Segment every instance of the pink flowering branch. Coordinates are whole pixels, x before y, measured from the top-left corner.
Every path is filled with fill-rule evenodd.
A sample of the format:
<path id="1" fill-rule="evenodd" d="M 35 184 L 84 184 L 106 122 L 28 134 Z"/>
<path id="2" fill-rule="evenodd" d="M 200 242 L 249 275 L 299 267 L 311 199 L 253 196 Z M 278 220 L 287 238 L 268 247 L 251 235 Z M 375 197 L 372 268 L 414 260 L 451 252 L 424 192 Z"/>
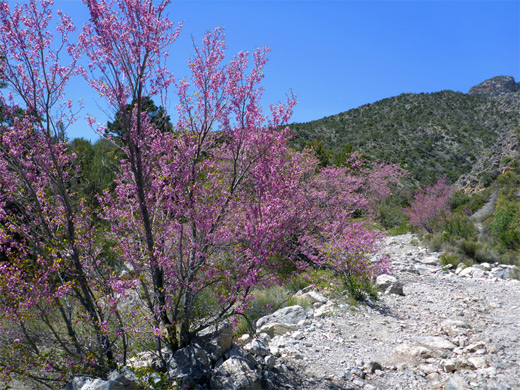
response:
<path id="1" fill-rule="evenodd" d="M 164 13 L 168 1 L 136 0 L 83 0 L 90 12 L 90 22 L 83 27 L 77 47 L 68 43 L 68 34 L 74 30 L 71 20 L 60 13 L 56 40 L 48 30 L 51 18 L 51 0 L 32 1 L 11 11 L 5 2 L 1 3 L 0 48 L 7 54 L 1 69 L 12 92 L 24 101 L 23 113 L 13 108 L 0 130 L 0 304 L 3 315 L 20 326 L 0 334 L 6 355 L 14 352 L 18 366 L 31 365 L 51 379 L 93 370 L 102 375 L 118 363 L 125 364 L 128 349 L 136 346 L 140 338 L 153 338 L 157 355 L 165 365 L 164 345 L 173 351 L 190 343 L 199 331 L 245 310 L 255 287 L 277 282 L 280 272 L 290 265 L 326 267 L 347 278 L 370 278 L 382 271 L 385 261 L 371 262 L 380 235 L 355 217 L 370 218 L 375 201 L 387 197 L 402 174 L 396 165 L 379 163 L 368 169 L 356 154 L 351 155 L 345 167 L 319 169 L 317 159 L 308 151 L 297 153 L 288 148 L 289 122 L 296 99 L 291 93 L 284 104 L 271 105 L 267 114 L 261 108 L 263 74 L 269 49 L 265 48 L 227 58 L 224 32 L 220 28 L 207 32 L 188 64 L 192 76 L 177 82 L 165 67 L 168 47 L 180 33 Z M 74 155 L 58 137 L 63 123 L 74 120 L 72 113 L 57 108 L 72 105 L 63 97 L 63 87 L 74 73 L 81 73 L 120 116 L 121 137 L 115 140 L 123 155 L 113 188 L 98 198 L 101 209 L 92 209 L 74 193 L 74 181 L 78 172 Z M 175 87 L 178 99 L 176 124 L 171 132 L 156 128 L 144 107 L 146 97 L 161 97 L 163 105 L 169 87 Z M 52 340 L 52 353 L 48 354 L 28 324 L 34 322 L 47 328 L 46 340 Z M 135 310 L 120 310 L 121 303 L 131 296 L 140 300 Z M 109 262 L 101 244 L 107 239 L 118 260 Z M 80 48 L 91 61 L 85 70 L 76 66 Z M 16 372 L 15 365 L 5 363 L 5 373 Z M 3 98 L 5 106 L 11 105 L 16 96 Z M 213 295 L 214 304 L 207 305 L 207 297 Z M 104 219 L 104 224 L 94 224 L 96 218 Z M 122 277 L 125 268 L 132 277 Z M 65 51 L 70 61 L 64 62 Z"/>
<path id="2" fill-rule="evenodd" d="M 0 127 L 0 308 L 5 319 L 18 328 L 18 332 L 8 332 L 1 334 L 2 357 L 15 356 L 14 360 L 0 372 L 0 379 L 7 379 L 13 373 L 25 374 L 23 367 L 32 367 L 34 372 L 44 370 L 47 374 L 42 378 L 32 378 L 41 382 L 52 381 L 74 373 L 95 370 L 101 373 L 115 365 L 114 346 L 118 339 L 107 332 L 107 321 L 113 314 L 103 301 L 101 292 L 111 288 L 103 283 L 104 275 L 111 272 L 99 260 L 99 250 L 94 243 L 96 236 L 93 230 L 92 213 L 73 193 L 73 184 L 78 170 L 73 166 L 75 156 L 71 154 L 61 135 L 67 124 L 74 121 L 71 101 L 65 100 L 63 89 L 77 70 L 79 52 L 76 46 L 68 42 L 69 34 L 75 30 L 71 20 L 61 12 L 57 12 L 56 33 L 51 33 L 52 1 L 32 1 L 10 8 L 7 2 L 0 3 L 0 48 L 2 55 L 0 70 L 10 92 L 7 97 L 2 95 L 1 100 L 6 120 Z M 45 345 L 55 346 L 57 351 L 49 354 Z M 88 356 L 92 366 L 83 365 Z M 16 106 L 14 101 L 23 102 L 23 108 Z M 84 337 L 94 340 L 89 343 Z"/>
<path id="3" fill-rule="evenodd" d="M 166 69 L 165 62 L 168 56 L 167 47 L 175 41 L 180 31 L 180 26 L 174 30 L 173 24 L 164 14 L 169 1 L 163 0 L 156 6 L 152 0 L 83 0 L 90 12 L 90 23 L 85 25 L 79 37 L 80 46 L 86 53 L 90 61 L 88 68 L 82 71 L 85 78 L 118 112 L 125 109 L 128 103 L 137 102 L 145 96 L 162 95 L 173 81 L 173 75 Z"/>
<path id="4" fill-rule="evenodd" d="M 451 187 L 447 184 L 445 179 L 440 179 L 435 184 L 417 192 L 414 197 L 414 200 L 408 210 L 405 210 L 405 214 L 409 217 L 411 225 L 413 226 L 422 228 L 429 233 L 432 233 L 434 229 L 442 219 L 446 217 L 449 211 L 449 205 L 448 203 L 451 192 Z"/>

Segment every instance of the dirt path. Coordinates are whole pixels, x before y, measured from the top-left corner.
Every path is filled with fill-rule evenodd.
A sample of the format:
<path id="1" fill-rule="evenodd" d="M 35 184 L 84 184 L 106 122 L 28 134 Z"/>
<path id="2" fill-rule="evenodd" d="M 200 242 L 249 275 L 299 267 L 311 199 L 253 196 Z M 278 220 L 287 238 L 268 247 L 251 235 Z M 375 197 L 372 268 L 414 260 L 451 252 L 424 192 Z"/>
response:
<path id="1" fill-rule="evenodd" d="M 491 195 L 483 207 L 473 214 L 471 218 L 479 232 L 479 237 L 481 238 L 483 237 L 484 229 L 483 220 L 494 211 L 496 206 L 496 202 L 498 198 L 498 192 L 496 191 L 491 194 Z"/>
<path id="2" fill-rule="evenodd" d="M 334 305 L 327 315 L 311 318 L 300 330 L 289 335 L 275 337 L 270 343 L 271 350 L 276 346 L 280 361 L 285 362 L 304 378 L 297 384 L 278 384 L 278 388 L 333 389 L 501 389 L 520 389 L 520 281 L 495 277 L 507 277 L 508 269 L 492 265 L 459 273 L 443 271 L 438 264 L 438 254 L 428 253 L 426 249 L 412 244 L 415 239 L 411 234 L 388 238 L 384 252 L 392 255 L 394 274 L 402 284 L 404 295 L 385 294 L 377 307 L 362 306 L 356 309 L 345 305 Z"/>

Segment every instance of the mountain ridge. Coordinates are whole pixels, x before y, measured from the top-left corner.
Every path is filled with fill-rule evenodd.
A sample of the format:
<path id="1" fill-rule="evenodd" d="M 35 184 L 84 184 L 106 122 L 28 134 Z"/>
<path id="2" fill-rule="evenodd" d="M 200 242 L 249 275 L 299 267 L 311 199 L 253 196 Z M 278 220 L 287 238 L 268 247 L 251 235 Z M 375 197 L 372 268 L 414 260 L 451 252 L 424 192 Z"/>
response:
<path id="1" fill-rule="evenodd" d="M 446 90 L 430 93 L 404 93 L 318 120 L 304 123 L 294 123 L 289 126 L 295 135 L 291 142 L 295 148 L 301 149 L 313 142 L 320 142 L 331 157 L 352 149 L 359 150 L 372 160 L 382 159 L 400 164 L 411 173 L 416 181 L 424 183 L 432 182 L 438 177 L 447 177 L 449 181 L 462 187 L 469 186 L 475 188 L 488 183 L 488 175 L 497 176 L 504 167 L 500 162 L 503 158 L 512 159 L 518 154 L 518 139 L 516 135 L 520 126 L 520 85 L 510 76 L 496 76 L 472 87 L 468 93 Z M 493 158 L 489 161 L 490 150 Z"/>

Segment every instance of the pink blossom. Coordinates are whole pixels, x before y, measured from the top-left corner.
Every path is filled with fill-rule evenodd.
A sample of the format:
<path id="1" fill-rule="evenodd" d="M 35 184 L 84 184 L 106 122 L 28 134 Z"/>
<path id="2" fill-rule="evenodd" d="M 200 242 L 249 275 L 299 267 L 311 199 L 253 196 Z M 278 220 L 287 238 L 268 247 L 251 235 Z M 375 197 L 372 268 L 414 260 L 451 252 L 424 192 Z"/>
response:
<path id="1" fill-rule="evenodd" d="M 381 236 L 369 223 L 376 201 L 387 197 L 403 173 L 393 164 L 377 163 L 370 168 L 354 153 L 343 168 L 321 168 L 311 151 L 295 152 L 288 147 L 289 123 L 296 100 L 292 92 L 283 104 L 272 105 L 266 114 L 261 108 L 262 84 L 269 48 L 261 48 L 227 57 L 224 30 L 219 28 L 207 32 L 188 63 L 190 77 L 176 81 L 166 67 L 167 47 L 176 40 L 180 30 L 165 15 L 166 0 L 83 0 L 90 13 L 90 22 L 84 25 L 77 44 L 69 42 L 74 23 L 59 11 L 56 33 L 51 32 L 52 1 L 30 2 L 10 9 L 8 2 L 0 2 L 0 72 L 15 98 L 24 102 L 24 116 L 4 103 L 7 117 L 13 119 L 0 130 L 0 253 L 10 260 L 0 262 L 0 309 L 4 318 L 23 327 L 24 332 L 4 336 L 11 348 L 22 333 L 29 347 L 16 365 L 46 372 L 50 382 L 75 373 L 107 372 L 118 364 L 124 365 L 130 341 L 150 334 L 157 338 L 157 347 L 175 350 L 189 343 L 197 332 L 246 310 L 254 288 L 279 282 L 281 274 L 295 267 L 328 268 L 348 281 L 353 278 L 369 279 L 386 268 L 385 259 L 371 261 Z M 98 198 L 100 209 L 77 196 L 78 161 L 62 138 L 62 126 L 77 118 L 64 94 L 66 84 L 73 75 L 82 75 L 121 118 L 121 135 L 106 138 L 115 142 L 121 155 L 113 191 L 106 191 Z M 176 90 L 177 114 L 172 132 L 158 130 L 142 105 L 148 96 L 166 105 L 169 87 Z M 82 51 L 90 62 L 84 70 L 77 65 Z M 130 299 L 138 301 L 131 311 L 119 309 Z M 42 355 L 50 344 L 62 350 Z M 215 298 L 211 309 L 204 301 L 211 293 Z M 92 127 L 97 120 L 87 115 L 86 122 Z M 107 261 L 107 251 L 118 261 Z M 105 137 L 104 126 L 97 127 Z"/>
<path id="2" fill-rule="evenodd" d="M 428 232 L 431 233 L 440 220 L 446 216 L 449 211 L 449 207 L 448 203 L 451 192 L 451 187 L 447 184 L 445 179 L 439 179 L 434 185 L 430 186 L 423 190 L 420 190 L 415 194 L 414 199 L 409 209 L 405 210 L 406 215 L 410 218 L 410 222 L 413 226 L 422 228 Z"/>

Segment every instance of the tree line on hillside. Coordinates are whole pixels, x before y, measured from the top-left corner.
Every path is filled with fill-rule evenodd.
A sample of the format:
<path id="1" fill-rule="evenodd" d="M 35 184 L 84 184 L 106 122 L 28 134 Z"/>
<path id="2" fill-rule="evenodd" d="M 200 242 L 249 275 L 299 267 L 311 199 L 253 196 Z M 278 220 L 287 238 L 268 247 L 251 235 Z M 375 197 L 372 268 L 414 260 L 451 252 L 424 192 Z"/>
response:
<path id="1" fill-rule="evenodd" d="M 461 174 L 468 173 L 476 160 L 494 144 L 500 132 L 520 127 L 520 120 L 511 107 L 500 101 L 477 95 L 471 95 L 450 91 L 442 91 L 437 93 L 405 94 L 383 100 L 315 121 L 290 124 L 295 136 L 290 143 L 300 150 L 310 143 L 321 143 L 322 150 L 329 160 L 337 159 L 345 148 L 359 150 L 369 159 L 376 160 L 381 159 L 399 164 L 411 173 L 412 177 L 421 184 L 432 184 L 440 177 L 445 177 L 453 184 Z"/>

